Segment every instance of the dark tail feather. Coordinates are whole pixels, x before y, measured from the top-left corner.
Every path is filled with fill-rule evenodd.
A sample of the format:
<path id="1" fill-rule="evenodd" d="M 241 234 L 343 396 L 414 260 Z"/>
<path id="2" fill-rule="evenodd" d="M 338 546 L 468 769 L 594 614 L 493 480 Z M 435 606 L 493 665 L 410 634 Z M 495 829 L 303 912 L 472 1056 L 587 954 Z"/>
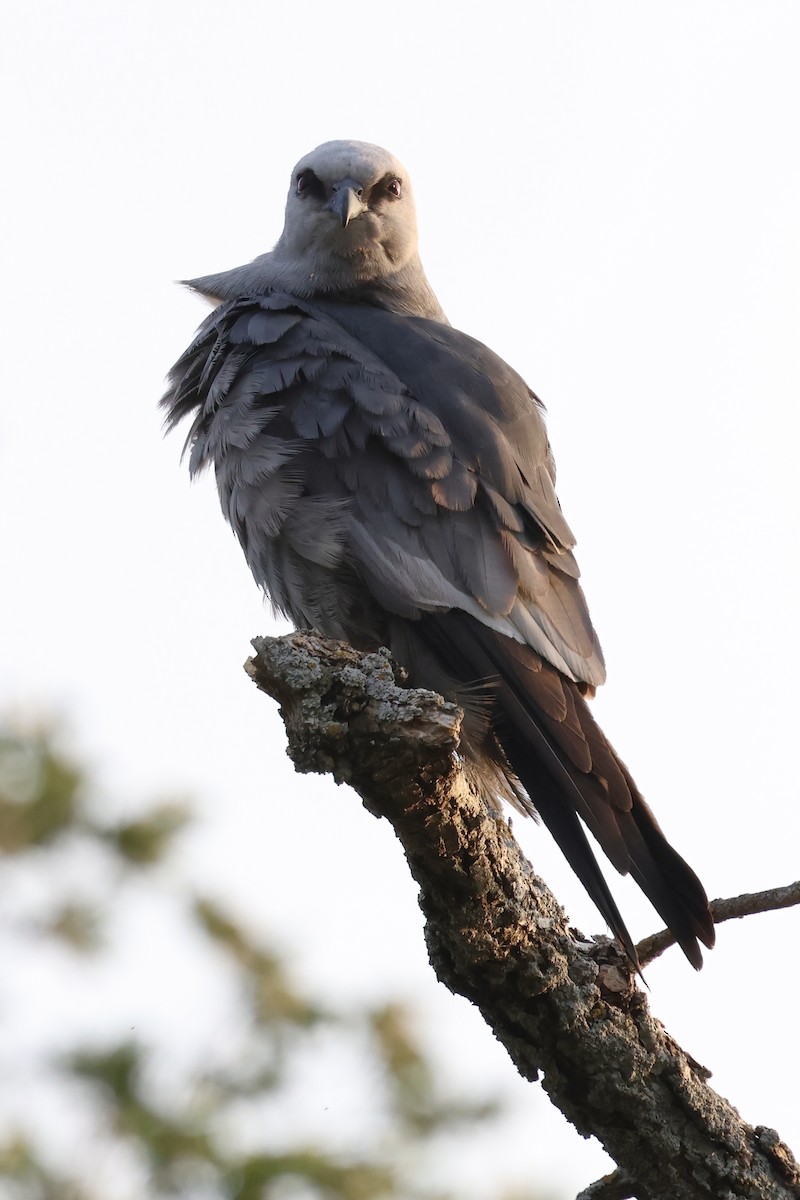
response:
<path id="1" fill-rule="evenodd" d="M 695 873 L 669 844 L 627 770 L 596 723 L 578 687 L 528 647 L 510 640 L 465 614 L 454 611 L 410 624 L 449 669 L 452 681 L 485 679 L 493 696 L 491 727 L 540 816 L 635 967 L 639 966 L 634 945 L 595 858 L 584 827 L 584 823 L 617 869 L 624 874 L 629 871 L 674 935 L 689 961 L 697 970 L 703 965 L 699 941 L 710 948 L 714 943 L 714 927 L 705 892 Z M 424 686 L 442 686 L 436 678 Z"/>
<path id="2" fill-rule="evenodd" d="M 715 945 L 715 929 L 704 888 L 695 873 L 667 841 L 649 807 L 632 784 L 634 801 L 631 817 L 639 839 L 625 837 L 630 849 L 631 874 L 674 934 L 679 945 L 693 966 L 699 970 L 702 965 L 702 955 L 697 944 L 698 940 L 710 949 Z"/>
<path id="3" fill-rule="evenodd" d="M 714 945 L 715 932 L 705 892 L 695 873 L 667 841 L 627 770 L 597 727 L 583 699 L 578 697 L 581 720 L 592 725 L 592 738 L 603 738 L 606 753 L 612 755 L 626 782 L 630 798 L 630 808 L 621 808 L 608 796 L 597 802 L 597 779 L 578 773 L 562 750 L 542 728 L 535 707 L 517 694 L 507 709 L 514 723 L 513 733 L 499 732 L 510 760 L 550 832 L 608 924 L 625 949 L 633 965 L 639 969 L 635 948 L 592 852 L 578 814 L 584 815 L 604 850 L 623 874 L 629 872 L 672 932 L 691 965 L 699 971 L 703 961 L 698 939 L 710 948 Z M 627 863 L 620 863 L 617 838 L 624 843 Z M 609 841 L 606 832 L 609 817 L 613 820 L 615 838 Z M 520 737 L 523 711 L 528 734 Z"/>
<path id="4" fill-rule="evenodd" d="M 565 803 L 564 791 L 544 775 L 540 757 L 533 748 L 514 736 L 502 738 L 511 765 L 535 803 L 536 810 L 591 899 L 620 943 L 633 966 L 640 972 L 640 966 L 634 943 L 597 861 L 586 833 L 572 803 Z M 564 786 L 570 791 L 574 785 L 565 772 Z M 536 730 L 535 743 L 544 738 L 540 731 Z M 548 747 L 545 754 L 554 754 L 552 748 Z"/>
<path id="5" fill-rule="evenodd" d="M 542 819 L 588 893 L 625 950 L 633 966 L 640 970 L 635 946 L 592 851 L 578 812 L 586 810 L 586 802 L 580 787 L 580 779 L 532 716 L 528 719 L 528 737 L 519 737 L 519 713 L 513 731 L 500 734 L 511 764 L 532 799 Z M 627 869 L 662 918 L 693 967 L 699 971 L 703 962 L 698 940 L 710 948 L 714 945 L 715 932 L 705 892 L 695 873 L 666 840 L 656 820 L 623 765 L 619 763 L 631 792 L 632 805 L 630 811 L 611 809 L 627 852 Z M 597 832 L 603 846 L 602 826 Z"/>

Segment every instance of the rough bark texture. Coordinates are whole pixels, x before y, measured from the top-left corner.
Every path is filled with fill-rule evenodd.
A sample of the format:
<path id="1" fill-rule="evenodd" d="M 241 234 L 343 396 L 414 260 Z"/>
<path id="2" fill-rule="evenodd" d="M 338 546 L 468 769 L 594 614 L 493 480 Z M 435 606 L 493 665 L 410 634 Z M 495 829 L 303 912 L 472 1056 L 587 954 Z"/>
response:
<path id="1" fill-rule="evenodd" d="M 751 1199 L 800 1197 L 800 1168 L 774 1130 L 746 1125 L 734 1108 L 707 1085 L 708 1072 L 683 1052 L 651 1013 L 621 954 L 606 938 L 589 944 L 573 937 L 559 905 L 522 855 L 501 813 L 474 790 L 458 756 L 461 710 L 433 693 L 399 687 L 388 651 L 365 655 L 307 632 L 276 639 L 258 639 L 247 669 L 259 687 L 279 701 L 289 738 L 289 753 L 299 771 L 330 773 L 358 791 L 369 811 L 392 822 L 419 887 L 431 963 L 441 982 L 476 1005 L 524 1078 L 537 1080 L 582 1135 L 595 1135 L 622 1169 L 613 1192 L 650 1200 L 747 1197 Z"/>

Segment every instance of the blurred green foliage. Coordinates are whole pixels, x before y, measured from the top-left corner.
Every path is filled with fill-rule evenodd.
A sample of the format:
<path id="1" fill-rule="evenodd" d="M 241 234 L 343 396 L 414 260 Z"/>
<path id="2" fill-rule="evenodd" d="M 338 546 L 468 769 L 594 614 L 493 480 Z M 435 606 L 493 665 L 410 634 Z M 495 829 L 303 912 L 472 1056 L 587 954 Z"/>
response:
<path id="1" fill-rule="evenodd" d="M 153 1082 L 160 1069 L 145 1041 L 127 1030 L 103 1048 L 78 1046 L 46 1065 L 76 1104 L 91 1103 L 97 1129 L 96 1145 L 83 1146 L 66 1162 L 54 1155 L 40 1129 L 29 1128 L 21 1114 L 16 1127 L 0 1135 L 0 1199 L 5 1200 L 108 1200 L 141 1196 L 151 1200 L 450 1200 L 456 1195 L 441 1185 L 441 1169 L 429 1183 L 424 1164 L 436 1159 L 437 1139 L 462 1134 L 498 1113 L 498 1106 L 486 1097 L 449 1096 L 439 1085 L 409 1008 L 398 1002 L 340 1013 L 297 985 L 281 958 L 257 940 L 218 903 L 187 888 L 179 899 L 187 921 L 236 981 L 241 1008 L 229 1055 L 206 1066 L 176 1068 L 181 1078 L 167 1090 Z M 70 758 L 53 729 L 20 730 L 0 729 L 0 855 L 47 879 L 77 838 L 107 862 L 109 883 L 100 903 L 59 893 L 48 917 L 32 921 L 23 911 L 5 919 L 23 924 L 30 935 L 77 955 L 106 954 L 120 874 L 143 881 L 168 863 L 191 816 L 186 806 L 164 803 L 121 825 L 106 822 L 87 772 Z M 278 1137 L 267 1118 L 296 1090 L 298 1065 L 343 1044 L 352 1051 L 355 1068 L 365 1071 L 373 1109 L 368 1128 L 340 1131 L 333 1146 L 309 1126 Z M 121 1165 L 111 1189 L 107 1172 L 94 1170 L 93 1155 L 106 1164 L 116 1154 Z M 512 1200 L 511 1194 L 498 1189 L 486 1200 Z M 243 1119 L 250 1131 L 249 1140 L 236 1132 Z M 513 1200 L 531 1200 L 533 1192 L 515 1192 Z M 126 1183 L 124 1162 L 133 1164 L 131 1181 Z M 317 1112 L 320 1103 L 310 1096 L 309 1109 Z"/>

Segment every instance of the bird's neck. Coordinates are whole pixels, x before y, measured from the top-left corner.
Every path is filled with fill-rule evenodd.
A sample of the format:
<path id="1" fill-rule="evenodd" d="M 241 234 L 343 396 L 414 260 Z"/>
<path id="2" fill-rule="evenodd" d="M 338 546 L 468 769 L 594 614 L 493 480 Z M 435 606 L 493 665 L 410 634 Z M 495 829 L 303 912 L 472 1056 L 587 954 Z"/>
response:
<path id="1" fill-rule="evenodd" d="M 271 252 L 258 257 L 251 263 L 215 274 L 186 281 L 188 286 L 215 303 L 280 291 L 306 299 L 322 298 L 370 304 L 400 313 L 424 317 L 446 323 L 447 319 L 426 277 L 419 258 L 414 257 L 397 270 L 372 279 L 349 279 L 346 272 L 336 273 L 313 271 L 285 259 L 278 253 Z"/>
<path id="2" fill-rule="evenodd" d="M 369 304 L 402 314 L 425 317 L 445 324 L 449 323 L 428 281 L 420 262 L 416 260 L 402 268 L 396 273 L 349 288 L 323 293 L 326 298 L 340 300 L 351 303 Z"/>

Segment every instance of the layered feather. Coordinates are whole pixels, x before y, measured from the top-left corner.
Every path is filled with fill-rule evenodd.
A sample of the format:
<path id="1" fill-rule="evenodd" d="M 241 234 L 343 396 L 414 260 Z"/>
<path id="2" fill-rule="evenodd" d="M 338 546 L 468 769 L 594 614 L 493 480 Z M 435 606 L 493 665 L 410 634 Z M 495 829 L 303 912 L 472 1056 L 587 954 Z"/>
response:
<path id="1" fill-rule="evenodd" d="M 254 576 L 278 609 L 296 623 L 364 647 L 386 642 L 411 671 L 413 682 L 458 694 L 467 712 L 466 749 L 483 768 L 488 787 L 502 779 L 506 796 L 529 811 L 535 806 L 634 963 L 635 948 L 586 839 L 582 820 L 618 870 L 633 874 L 696 967 L 702 963 L 697 940 L 713 945 L 713 928 L 704 891 L 691 870 L 670 847 L 626 770 L 591 717 L 583 696 L 605 679 L 602 655 L 581 590 L 572 534 L 560 509 L 541 406 L 520 377 L 486 347 L 441 322 L 365 304 L 271 293 L 223 303 L 211 316 L 173 370 L 164 402 L 170 425 L 190 415 L 191 470 L 214 465 L 224 514 L 237 534 Z"/>

